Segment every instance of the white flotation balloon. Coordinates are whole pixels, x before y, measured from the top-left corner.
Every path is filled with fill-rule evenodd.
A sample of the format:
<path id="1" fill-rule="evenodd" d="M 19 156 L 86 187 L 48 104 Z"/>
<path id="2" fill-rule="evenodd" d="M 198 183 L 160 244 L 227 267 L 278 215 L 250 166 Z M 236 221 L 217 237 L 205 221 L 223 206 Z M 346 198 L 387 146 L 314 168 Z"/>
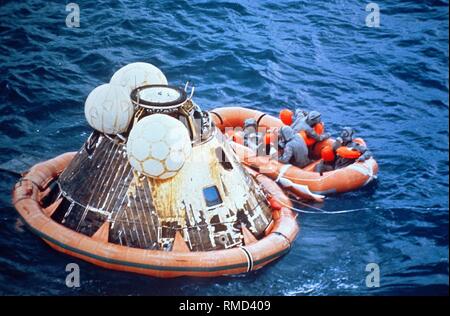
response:
<path id="1" fill-rule="evenodd" d="M 154 84 L 162 84 L 167 85 L 168 83 L 166 78 L 162 71 L 158 68 L 151 64 L 142 62 L 135 62 L 127 65 L 119 69 L 111 78 L 110 83 L 116 84 L 127 88 L 129 92 L 135 88 L 140 86 Z"/>
<path id="2" fill-rule="evenodd" d="M 94 89 L 88 96 L 85 103 L 85 115 L 88 122 L 91 127 L 101 132 L 108 134 L 118 134 L 126 131 L 134 114 L 134 108 L 127 90 L 123 87 L 110 84 L 103 84 Z"/>
<path id="3" fill-rule="evenodd" d="M 131 129 L 126 146 L 128 158 L 131 165 L 134 169 L 152 178 L 159 179 L 167 179 L 176 175 L 178 171 L 182 168 L 186 160 L 191 155 L 192 147 L 188 129 L 178 120 L 170 116 L 163 114 L 153 114 L 142 119 Z"/>

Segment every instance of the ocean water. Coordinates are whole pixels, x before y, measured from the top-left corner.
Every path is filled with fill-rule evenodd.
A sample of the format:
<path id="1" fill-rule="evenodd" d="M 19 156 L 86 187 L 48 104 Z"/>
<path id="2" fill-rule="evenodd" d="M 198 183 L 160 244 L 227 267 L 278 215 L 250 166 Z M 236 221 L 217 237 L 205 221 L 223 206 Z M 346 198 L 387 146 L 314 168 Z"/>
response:
<path id="1" fill-rule="evenodd" d="M 380 9 L 380 27 L 366 27 L 366 1 L 164 1 L 80 1 L 80 28 L 68 28 L 65 22 L 67 14 L 64 1 L 0 1 L 0 189 L 0 294 L 9 295 L 307 295 L 447 295 L 449 286 L 448 237 L 449 212 L 448 37 L 448 1 L 376 1 Z M 376 183 L 352 193 L 329 197 L 323 205 L 316 205 L 328 212 L 344 211 L 336 214 L 325 214 L 315 210 L 298 215 L 301 231 L 290 253 L 264 269 L 242 276 L 207 279 L 184 278 L 163 280 L 102 269 L 54 251 L 26 229 L 11 204 L 11 189 L 18 178 L 4 169 L 21 171 L 24 166 L 80 147 L 91 131 L 84 117 L 84 100 L 93 88 L 107 81 L 120 66 L 136 61 L 150 62 L 162 69 L 171 84 L 182 85 L 189 79 L 196 87 L 195 101 L 205 109 L 229 105 L 238 105 L 262 110 L 274 115 L 282 108 L 292 106 L 320 110 L 329 131 L 335 135 L 343 126 L 350 125 L 365 139 L 380 165 L 379 179 Z M 67 288 L 65 266 L 71 262 L 79 263 L 81 271 L 81 287 Z M 365 284 L 367 263 L 377 263 L 380 268 L 380 288 L 368 288 Z"/>

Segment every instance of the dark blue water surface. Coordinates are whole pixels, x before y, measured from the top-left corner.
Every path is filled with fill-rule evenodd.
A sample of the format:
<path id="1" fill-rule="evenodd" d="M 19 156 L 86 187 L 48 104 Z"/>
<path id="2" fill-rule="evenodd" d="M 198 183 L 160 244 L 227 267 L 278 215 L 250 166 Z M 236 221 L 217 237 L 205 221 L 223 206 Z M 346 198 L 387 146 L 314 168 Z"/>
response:
<path id="1" fill-rule="evenodd" d="M 0 164 L 5 168 L 16 169 L 17 160 L 36 161 L 80 148 L 90 131 L 84 117 L 84 100 L 93 88 L 109 80 L 115 70 L 128 63 L 138 61 L 150 62 L 161 68 L 172 84 L 180 85 L 189 79 L 196 85 L 196 102 L 206 109 L 227 105 L 239 105 L 262 110 L 274 115 L 283 107 L 295 105 L 321 111 L 328 128 L 334 134 L 345 125 L 354 126 L 367 141 L 380 165 L 379 182 L 359 191 L 329 198 L 321 207 L 326 211 L 357 210 L 340 214 L 300 214 L 301 231 L 290 253 L 269 267 L 245 276 L 204 279 L 185 278 L 164 280 L 105 270 L 61 254 L 51 249 L 26 229 L 10 203 L 10 191 L 17 178 L 8 172 L 0 171 L 0 294 L 25 294 L 214 295 L 338 295 L 447 294 L 449 285 L 448 240 L 449 181 L 448 156 L 449 145 L 448 104 L 448 3 L 444 1 L 377 1 L 381 11 L 381 24 L 378 29 L 365 26 L 367 2 L 354 0 L 316 1 L 127 1 L 80 1 L 81 23 L 79 28 L 66 28 L 65 2 L 51 1 L 0 1 Z M 81 266 L 81 288 L 73 289 L 65 287 L 65 266 L 72 261 Z M 372 262 L 380 264 L 381 282 L 379 288 L 367 288 L 365 266 Z"/>

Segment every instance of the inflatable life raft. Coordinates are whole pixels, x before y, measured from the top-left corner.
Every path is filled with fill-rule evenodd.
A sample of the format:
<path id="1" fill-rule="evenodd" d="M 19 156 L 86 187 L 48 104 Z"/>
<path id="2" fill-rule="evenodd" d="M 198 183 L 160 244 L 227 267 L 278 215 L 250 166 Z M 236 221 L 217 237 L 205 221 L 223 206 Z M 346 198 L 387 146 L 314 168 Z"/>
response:
<path id="1" fill-rule="evenodd" d="M 13 204 L 29 228 L 54 249 L 92 263 L 105 268 L 138 273 L 152 276 L 165 278 L 183 276 L 208 277 L 243 273 L 258 269 L 284 255 L 290 248 L 299 230 L 295 214 L 288 208 L 291 204 L 288 198 L 272 180 L 261 174 L 251 171 L 256 180 L 271 197 L 272 212 L 273 220 L 264 232 L 265 237 L 257 241 L 247 229 L 243 231 L 245 245 L 229 249 L 212 251 L 194 252 L 190 251 L 180 234 L 176 235 L 172 251 L 150 250 L 127 247 L 108 242 L 109 222 L 103 224 L 91 238 L 87 236 L 74 231 L 52 220 L 51 216 L 61 201 L 45 207 L 43 203 L 50 191 L 49 184 L 64 171 L 74 157 L 76 153 L 67 153 L 48 161 L 40 163 L 31 168 L 13 189 Z"/>
<path id="2" fill-rule="evenodd" d="M 334 139 L 328 139 L 324 141 L 316 143 L 311 149 L 311 155 L 314 160 L 311 164 L 302 169 L 288 164 L 283 164 L 274 159 L 270 159 L 267 155 L 257 155 L 249 149 L 240 145 L 234 144 L 233 147 L 243 163 L 271 178 L 275 180 L 287 189 L 299 197 L 319 201 L 321 201 L 324 195 L 335 193 L 341 193 L 355 190 L 368 184 L 377 177 L 378 169 L 378 165 L 374 158 L 370 158 L 363 162 L 356 162 L 346 167 L 326 172 L 322 174 L 314 171 L 315 166 L 319 163 L 321 150 L 326 146 L 332 146 Z M 229 135 L 232 130 L 243 128 L 244 121 L 249 118 L 254 118 L 257 122 L 258 130 L 269 138 L 271 142 L 276 142 L 277 135 L 275 131 L 283 126 L 282 121 L 274 117 L 257 110 L 239 107 L 225 107 L 215 109 L 211 111 L 216 126 L 221 129 L 224 133 Z M 365 144 L 363 140 L 359 139 L 360 144 Z M 303 187 L 295 187 L 299 185 Z"/>

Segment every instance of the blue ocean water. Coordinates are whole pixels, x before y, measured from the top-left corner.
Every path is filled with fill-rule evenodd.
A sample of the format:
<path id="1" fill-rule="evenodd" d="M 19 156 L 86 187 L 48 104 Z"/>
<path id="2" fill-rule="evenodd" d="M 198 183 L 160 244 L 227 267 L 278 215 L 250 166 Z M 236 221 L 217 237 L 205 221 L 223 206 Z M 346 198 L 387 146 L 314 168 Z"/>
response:
<path id="1" fill-rule="evenodd" d="M 39 161 L 80 147 L 90 132 L 84 117 L 84 100 L 93 88 L 109 80 L 113 73 L 123 65 L 137 61 L 151 62 L 162 69 L 171 84 L 182 85 L 189 79 L 196 87 L 195 101 L 205 109 L 228 105 L 238 105 L 262 110 L 274 115 L 283 107 L 294 106 L 321 111 L 329 131 L 336 134 L 341 127 L 351 124 L 367 142 L 380 165 L 379 179 L 375 184 L 355 192 L 331 197 L 320 207 L 327 211 L 346 211 L 339 214 L 299 214 L 301 232 L 289 254 L 270 266 L 245 276 L 204 279 L 186 278 L 163 280 L 102 269 L 53 251 L 25 228 L 10 203 L 11 188 L 18 178 L 3 170 L 0 174 L 0 294 L 79 295 L 380 295 L 447 294 L 449 285 L 448 240 L 449 209 L 448 40 L 448 1 L 376 1 L 380 8 L 380 27 L 366 27 L 366 1 L 275 1 L 80 1 L 80 28 L 68 28 L 65 23 L 67 14 L 64 1 L 0 1 L 0 165 L 7 169 L 19 168 L 17 162 Z M 79 263 L 81 270 L 81 288 L 65 287 L 65 266 L 71 262 Z M 371 262 L 379 264 L 381 275 L 379 288 L 366 288 L 366 265 Z"/>

